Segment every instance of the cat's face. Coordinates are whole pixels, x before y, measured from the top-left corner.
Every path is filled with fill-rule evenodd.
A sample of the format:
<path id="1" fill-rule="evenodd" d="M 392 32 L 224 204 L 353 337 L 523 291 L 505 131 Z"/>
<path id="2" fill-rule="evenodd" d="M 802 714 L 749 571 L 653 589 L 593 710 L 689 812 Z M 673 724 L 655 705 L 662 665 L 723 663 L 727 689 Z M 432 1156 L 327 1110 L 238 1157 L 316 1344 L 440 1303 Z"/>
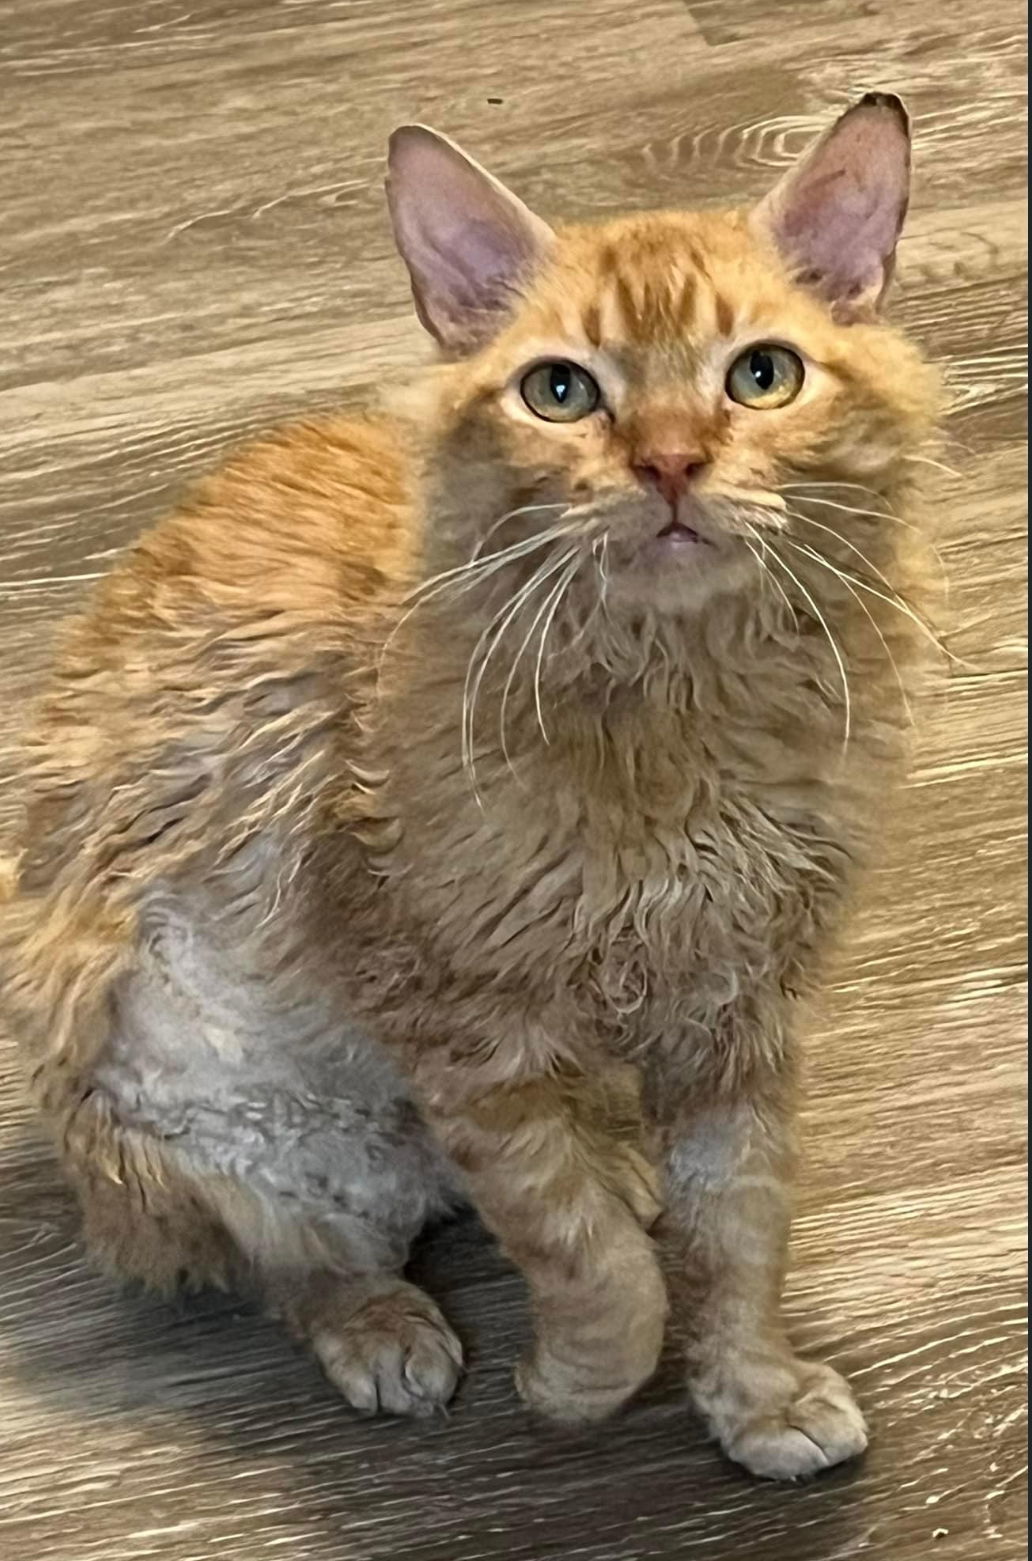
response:
<path id="1" fill-rule="evenodd" d="M 738 217 L 672 214 L 626 219 L 603 228 L 560 232 L 552 258 L 503 332 L 449 375 L 448 440 L 459 485 L 464 464 L 472 473 L 468 512 L 473 532 L 517 506 L 553 503 L 563 508 L 530 510 L 510 522 L 500 541 L 562 523 L 572 542 L 604 543 L 610 598 L 668 611 L 689 610 L 713 594 L 760 585 L 756 555 L 767 534 L 793 528 L 783 488 L 819 480 L 876 487 L 914 441 L 915 416 L 927 388 L 922 367 L 896 337 L 876 326 L 836 323 L 826 308 L 793 283 L 779 260 Z M 480 504 L 484 467 L 492 469 L 490 504 Z"/>
<path id="2" fill-rule="evenodd" d="M 850 111 L 752 215 L 655 213 L 594 228 L 551 229 L 449 143 L 417 127 L 396 135 L 389 190 L 398 243 L 411 271 L 418 313 L 450 357 L 441 404 L 438 474 L 457 558 L 511 547 L 523 576 L 534 562 L 534 537 L 547 544 L 558 583 L 590 556 L 605 582 L 607 602 L 662 613 L 690 612 L 723 592 L 761 591 L 769 543 L 800 528 L 796 549 L 813 543 L 805 506 L 820 498 L 856 493 L 884 494 L 927 425 L 933 399 L 919 355 L 875 320 L 906 206 L 909 146 L 905 116 L 896 100 L 872 98 Z"/>

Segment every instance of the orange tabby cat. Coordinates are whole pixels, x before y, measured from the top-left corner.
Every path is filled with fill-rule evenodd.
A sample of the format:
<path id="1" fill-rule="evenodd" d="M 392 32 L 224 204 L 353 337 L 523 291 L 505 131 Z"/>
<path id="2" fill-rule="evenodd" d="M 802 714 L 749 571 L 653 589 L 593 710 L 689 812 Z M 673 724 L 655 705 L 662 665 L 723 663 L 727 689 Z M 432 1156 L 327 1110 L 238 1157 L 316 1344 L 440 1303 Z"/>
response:
<path id="1" fill-rule="evenodd" d="M 849 110 L 753 213 L 652 214 L 554 231 L 442 136 L 407 126 L 391 139 L 389 203 L 420 317 L 442 349 L 420 392 L 392 415 L 295 425 L 244 452 L 128 554 L 69 633 L 36 735 L 20 879 L 3 912 L 8 997 L 38 1098 L 81 1199 L 90 1248 L 113 1269 L 153 1284 L 256 1282 L 354 1407 L 422 1415 L 450 1398 L 462 1349 L 435 1303 L 401 1276 L 412 1239 L 430 1217 L 470 1199 L 529 1283 L 537 1339 L 517 1378 L 527 1403 L 565 1421 L 601 1417 L 627 1400 L 655 1368 L 669 1300 L 684 1316 L 692 1397 L 728 1454 L 759 1475 L 797 1477 L 860 1452 L 865 1424 L 842 1377 L 792 1353 L 778 1316 L 787 1237 L 794 1077 L 792 999 L 813 969 L 900 754 L 915 641 L 911 459 L 936 414 L 937 386 L 915 351 L 876 317 L 906 208 L 910 138 L 899 101 L 870 95 Z M 640 1088 L 638 1135 L 618 1130 L 630 1076 Z"/>

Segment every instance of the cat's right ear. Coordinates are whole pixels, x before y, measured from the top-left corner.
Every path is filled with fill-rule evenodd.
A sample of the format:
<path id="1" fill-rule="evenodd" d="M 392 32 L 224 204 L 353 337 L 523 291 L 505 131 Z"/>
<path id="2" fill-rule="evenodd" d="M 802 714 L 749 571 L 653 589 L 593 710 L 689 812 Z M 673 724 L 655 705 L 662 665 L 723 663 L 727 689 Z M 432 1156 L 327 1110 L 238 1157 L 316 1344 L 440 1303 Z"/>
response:
<path id="1" fill-rule="evenodd" d="M 453 142 L 422 125 L 405 125 L 394 132 L 389 143 L 387 195 L 397 246 L 410 274 L 418 317 L 450 357 L 476 350 L 494 335 L 528 277 L 544 262 L 554 242 L 553 231 L 489 173 L 464 154 Z"/>
<path id="2" fill-rule="evenodd" d="M 895 249 L 907 210 L 910 172 L 910 135 L 908 115 L 900 99 L 891 94 L 868 93 L 847 110 L 783 178 L 754 212 L 751 221 L 771 237 L 794 268 L 800 280 L 820 294 L 843 320 L 867 317 L 876 309 L 892 276 Z"/>

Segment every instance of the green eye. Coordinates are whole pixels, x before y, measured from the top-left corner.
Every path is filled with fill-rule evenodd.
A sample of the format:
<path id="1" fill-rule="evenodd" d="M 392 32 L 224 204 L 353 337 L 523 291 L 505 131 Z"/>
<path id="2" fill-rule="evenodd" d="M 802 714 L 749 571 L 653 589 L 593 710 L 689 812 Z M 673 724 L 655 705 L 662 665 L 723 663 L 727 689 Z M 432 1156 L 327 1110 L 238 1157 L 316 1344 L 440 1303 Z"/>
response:
<path id="1" fill-rule="evenodd" d="M 587 371 L 573 363 L 562 361 L 552 361 L 537 365 L 523 377 L 520 388 L 524 402 L 535 415 L 550 422 L 574 422 L 591 414 L 599 404 L 601 396 L 598 384 Z"/>
<path id="2" fill-rule="evenodd" d="M 765 410 L 783 407 L 795 399 L 801 390 L 805 375 L 803 363 L 795 352 L 773 344 L 761 343 L 748 348 L 737 357 L 729 369 L 726 380 L 726 391 L 731 400 L 754 409 Z"/>

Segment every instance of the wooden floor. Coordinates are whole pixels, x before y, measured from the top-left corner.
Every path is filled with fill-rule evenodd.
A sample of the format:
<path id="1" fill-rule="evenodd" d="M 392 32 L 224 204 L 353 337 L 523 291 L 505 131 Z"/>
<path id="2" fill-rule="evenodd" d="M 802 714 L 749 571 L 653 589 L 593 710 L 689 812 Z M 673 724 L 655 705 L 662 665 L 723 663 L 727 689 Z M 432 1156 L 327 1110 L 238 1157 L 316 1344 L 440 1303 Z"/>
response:
<path id="1" fill-rule="evenodd" d="M 45 661 L 52 627 L 121 546 L 237 438 L 305 407 L 359 400 L 424 351 L 389 237 L 379 182 L 386 132 L 414 116 L 454 134 L 546 213 L 595 218 L 624 208 L 751 197 L 850 94 L 874 86 L 903 93 L 916 115 L 918 181 L 896 305 L 954 386 L 950 460 L 961 476 L 941 478 L 955 665 L 947 696 L 929 713 L 907 808 L 812 1031 L 811 1101 L 789 1310 L 800 1346 L 826 1352 L 852 1375 L 874 1427 L 866 1462 L 798 1490 L 759 1486 L 720 1461 L 682 1405 L 672 1365 L 620 1423 L 569 1438 L 530 1424 L 515 1402 L 509 1368 L 524 1326 L 521 1288 L 473 1226 L 460 1224 L 431 1243 L 420 1264 L 472 1349 L 473 1368 L 450 1419 L 431 1428 L 356 1422 L 272 1325 L 217 1298 L 178 1308 L 116 1294 L 83 1265 L 70 1201 L 26 1115 L 4 1052 L 0 1125 L 0 1557 L 40 1560 L 475 1561 L 643 1561 L 647 1558 L 1007 1561 L 1024 1553 L 1024 454 L 1024 8 L 1015 0 L 578 0 L 4 0 L 0 7 L 0 825 L 7 829 L 20 799 L 12 741 Z"/>

